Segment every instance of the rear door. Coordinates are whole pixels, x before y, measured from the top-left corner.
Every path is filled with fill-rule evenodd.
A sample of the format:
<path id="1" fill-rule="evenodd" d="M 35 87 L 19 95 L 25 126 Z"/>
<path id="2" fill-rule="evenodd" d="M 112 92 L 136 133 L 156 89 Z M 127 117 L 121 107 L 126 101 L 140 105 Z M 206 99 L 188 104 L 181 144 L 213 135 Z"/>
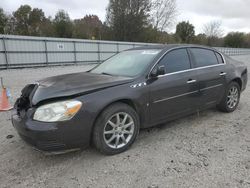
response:
<path id="1" fill-rule="evenodd" d="M 199 86 L 200 94 L 200 108 L 206 108 L 212 106 L 213 106 L 220 101 L 223 96 L 225 90 L 226 84 L 226 79 L 225 77 L 227 73 L 225 70 L 225 65 L 222 56 L 218 53 L 214 51 L 209 49 L 199 48 L 189 48 L 190 53 L 195 67 L 197 71 L 197 78 Z"/>
<path id="2" fill-rule="evenodd" d="M 164 65 L 166 74 L 157 78 L 150 83 L 150 114 L 151 122 L 154 123 L 160 122 L 191 111 L 195 111 L 197 106 L 198 88 L 196 71 L 192 69 L 188 53 L 186 47 L 181 49 L 176 49 L 169 52 L 164 56 L 157 66 L 161 66 Z"/>

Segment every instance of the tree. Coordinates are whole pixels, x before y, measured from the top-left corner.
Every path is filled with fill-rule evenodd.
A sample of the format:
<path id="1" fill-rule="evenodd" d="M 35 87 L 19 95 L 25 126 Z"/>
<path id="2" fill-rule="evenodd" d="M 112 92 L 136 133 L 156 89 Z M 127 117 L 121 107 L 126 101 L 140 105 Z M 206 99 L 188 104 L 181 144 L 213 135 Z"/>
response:
<path id="1" fill-rule="evenodd" d="M 152 24 L 154 28 L 161 32 L 166 30 L 168 26 L 169 26 L 172 24 L 177 12 L 176 5 L 176 0 L 153 0 L 152 4 L 151 19 Z"/>
<path id="2" fill-rule="evenodd" d="M 71 38 L 72 37 L 73 29 L 73 25 L 68 14 L 68 13 L 63 10 L 59 10 L 56 14 L 53 22 L 55 27 L 55 32 L 56 36 L 61 37 Z"/>
<path id="3" fill-rule="evenodd" d="M 13 13 L 13 17 L 9 19 L 8 30 L 11 34 L 13 29 L 14 30 L 13 34 L 25 35 L 42 36 L 42 28 L 41 28 L 46 19 L 44 12 L 40 9 L 36 8 L 32 9 L 29 5 L 22 5 Z"/>
<path id="4" fill-rule="evenodd" d="M 112 30 L 111 29 L 106 22 L 104 22 L 101 29 L 102 36 L 102 40 L 113 40 L 114 37 L 113 36 Z"/>
<path id="5" fill-rule="evenodd" d="M 15 25 L 15 34 L 24 35 L 29 35 L 29 17 L 32 9 L 31 8 L 29 5 L 23 5 L 19 7 L 13 14 Z"/>
<path id="6" fill-rule="evenodd" d="M 15 27 L 16 29 L 15 22 L 15 18 L 13 16 L 9 15 L 7 17 L 7 21 L 5 29 L 5 34 L 16 34 Z"/>
<path id="7" fill-rule="evenodd" d="M 41 36 L 42 34 L 42 29 L 41 27 L 46 20 L 44 12 L 43 13 L 42 9 L 35 8 L 30 12 L 29 19 L 29 33 L 30 35 L 34 35 Z"/>
<path id="8" fill-rule="evenodd" d="M 152 43 L 160 41 L 161 33 L 156 30 L 151 24 L 150 26 L 149 26 L 144 29 L 143 36 L 143 42 L 148 42 Z"/>
<path id="9" fill-rule="evenodd" d="M 221 45 L 221 41 L 220 39 L 223 35 L 223 31 L 221 27 L 221 22 L 219 21 L 212 21 L 208 23 L 203 26 L 203 31 L 207 37 L 207 45 L 212 46 L 219 46 Z"/>
<path id="10" fill-rule="evenodd" d="M 41 22 L 40 29 L 41 36 L 50 37 L 57 37 L 55 31 L 55 29 L 52 18 L 50 17 L 46 18 L 45 19 L 42 23 Z"/>
<path id="11" fill-rule="evenodd" d="M 223 31 L 221 27 L 221 22 L 219 21 L 212 21 L 208 23 L 203 26 L 203 31 L 207 37 L 215 37 L 219 38 L 223 36 Z"/>
<path id="12" fill-rule="evenodd" d="M 250 33 L 246 34 L 244 36 L 244 47 L 249 48 L 250 48 Z"/>
<path id="13" fill-rule="evenodd" d="M 183 21 L 183 22 L 178 23 L 176 27 L 176 36 L 179 37 L 182 43 L 190 43 L 193 38 L 194 38 L 195 34 L 194 26 L 187 21 L 188 22 Z"/>
<path id="14" fill-rule="evenodd" d="M 5 32 L 5 28 L 7 24 L 7 19 L 8 21 L 7 17 L 4 12 L 2 8 L 0 8 L 0 34 L 4 34 Z"/>
<path id="15" fill-rule="evenodd" d="M 87 15 L 82 19 L 78 19 L 74 20 L 74 32 L 73 36 L 79 38 L 86 38 L 91 39 L 93 38 L 101 40 L 102 39 L 101 32 L 102 27 L 102 23 L 97 15 Z"/>
<path id="16" fill-rule="evenodd" d="M 238 32 L 233 32 L 229 33 L 225 38 L 224 41 L 226 43 L 224 43 L 226 47 L 241 48 L 243 47 L 244 43 L 244 33 Z"/>
<path id="17" fill-rule="evenodd" d="M 73 37 L 75 38 L 88 39 L 89 37 L 87 35 L 86 28 L 85 30 L 86 24 L 83 20 L 84 19 L 77 19 L 73 21 L 74 25 Z"/>
<path id="18" fill-rule="evenodd" d="M 109 3 L 107 10 L 107 23 L 110 28 L 111 28 L 114 38 L 114 40 L 129 41 L 143 41 L 145 36 L 144 33 L 144 29 L 148 26 L 149 20 L 148 21 L 150 9 L 150 1 L 148 0 L 110 0 Z"/>
<path id="19" fill-rule="evenodd" d="M 157 41 L 155 42 L 167 44 L 172 44 L 177 43 L 176 37 L 175 34 L 171 34 L 170 32 L 170 34 L 164 31 L 162 32 L 158 32 L 158 34 L 159 36 Z"/>
<path id="20" fill-rule="evenodd" d="M 207 36 L 204 34 L 199 34 L 196 36 L 195 37 L 193 41 L 195 44 L 206 45 L 207 45 Z"/>

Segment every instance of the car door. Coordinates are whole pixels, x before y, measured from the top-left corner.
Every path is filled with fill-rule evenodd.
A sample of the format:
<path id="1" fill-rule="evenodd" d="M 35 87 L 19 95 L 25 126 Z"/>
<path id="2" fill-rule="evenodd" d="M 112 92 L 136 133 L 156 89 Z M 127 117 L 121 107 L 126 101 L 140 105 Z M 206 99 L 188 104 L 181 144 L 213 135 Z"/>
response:
<path id="1" fill-rule="evenodd" d="M 150 84 L 150 118 L 152 123 L 155 123 L 170 119 L 176 116 L 184 113 L 188 113 L 196 110 L 197 103 L 196 99 L 198 94 L 198 88 L 196 71 L 192 69 L 188 53 L 186 48 L 181 49 L 176 49 L 169 52 L 164 56 L 156 66 L 165 66 L 165 75 L 160 76 L 159 75 L 157 79 L 153 79 Z"/>
<path id="2" fill-rule="evenodd" d="M 197 79 L 199 84 L 200 96 L 200 108 L 206 108 L 212 106 L 213 106 L 220 101 L 223 96 L 225 90 L 226 84 L 226 77 L 225 77 L 227 73 L 225 70 L 225 65 L 222 56 L 218 53 L 214 51 L 209 49 L 197 48 L 189 48 L 190 53 L 192 58 L 194 62 L 195 68 L 197 68 Z"/>

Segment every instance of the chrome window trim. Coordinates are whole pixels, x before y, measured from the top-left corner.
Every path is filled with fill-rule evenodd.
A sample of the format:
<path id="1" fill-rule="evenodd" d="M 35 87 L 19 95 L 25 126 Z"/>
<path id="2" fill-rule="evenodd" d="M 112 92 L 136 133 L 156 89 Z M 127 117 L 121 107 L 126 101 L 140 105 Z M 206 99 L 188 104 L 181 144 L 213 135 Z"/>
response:
<path id="1" fill-rule="evenodd" d="M 221 64 L 226 64 L 225 58 L 223 54 L 220 52 L 215 50 L 215 53 L 218 53 L 222 58 L 223 63 Z M 222 63 L 217 62 L 220 64 Z"/>
<path id="2" fill-rule="evenodd" d="M 204 49 L 219 53 L 222 57 L 223 61 L 223 64 L 219 64 L 219 61 L 218 64 L 214 65 L 206 66 L 202 67 L 192 68 L 185 70 L 175 72 L 171 73 L 169 73 L 162 75 L 156 77 L 158 78 L 165 77 L 165 76 L 177 74 L 191 71 L 196 70 L 219 66 L 226 65 L 226 63 L 224 55 L 220 52 L 215 49 L 208 48 L 204 47 L 194 46 L 182 46 L 178 47 L 172 48 L 166 51 L 156 62 L 152 67 L 149 72 L 147 76 L 147 80 L 148 79 L 150 78 L 150 74 L 155 67 L 163 58 L 166 54 L 174 50 L 186 48 L 185 49 L 189 50 L 187 49 L 192 48 L 197 48 Z M 190 62 L 191 64 L 191 61 Z"/>
<path id="3" fill-rule="evenodd" d="M 189 72 L 197 70 L 209 68 L 214 67 L 223 66 L 226 64 L 216 64 L 218 65 L 213 65 L 201 67 L 189 69 L 181 71 L 173 72 L 174 73 L 169 73 L 162 75 L 158 76 L 158 78 L 165 77 L 171 75 L 179 74 L 180 73 Z"/>

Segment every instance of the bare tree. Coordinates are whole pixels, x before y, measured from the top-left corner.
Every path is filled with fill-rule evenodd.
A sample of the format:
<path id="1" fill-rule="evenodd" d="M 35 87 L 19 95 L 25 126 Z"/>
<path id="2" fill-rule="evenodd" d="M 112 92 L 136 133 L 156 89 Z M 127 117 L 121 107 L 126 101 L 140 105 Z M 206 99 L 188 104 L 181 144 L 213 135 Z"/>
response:
<path id="1" fill-rule="evenodd" d="M 222 25 L 221 21 L 212 21 L 208 23 L 206 23 L 203 27 L 203 31 L 207 37 L 217 37 L 219 38 L 223 36 L 223 31 L 221 27 L 221 23 Z"/>
<path id="2" fill-rule="evenodd" d="M 172 24 L 177 13 L 177 11 L 176 0 L 152 0 L 152 4 L 151 17 L 153 27 L 159 31 L 164 31 Z"/>

